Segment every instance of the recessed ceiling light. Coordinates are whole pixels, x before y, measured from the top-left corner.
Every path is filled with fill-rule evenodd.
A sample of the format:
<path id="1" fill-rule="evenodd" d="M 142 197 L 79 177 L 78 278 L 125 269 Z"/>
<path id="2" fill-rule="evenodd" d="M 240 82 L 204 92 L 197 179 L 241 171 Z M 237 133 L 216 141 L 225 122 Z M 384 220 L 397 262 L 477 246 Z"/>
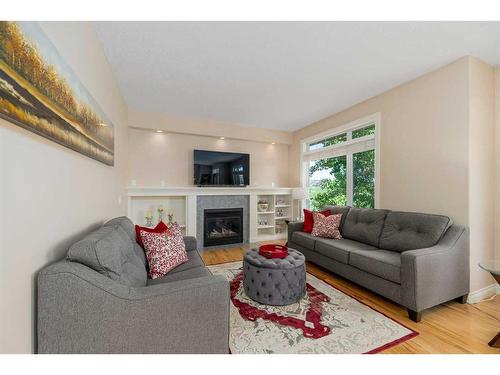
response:
<path id="1" fill-rule="evenodd" d="M 222 140 L 224 140 L 226 138 L 222 136 L 222 137 L 219 138 Z"/>
<path id="2" fill-rule="evenodd" d="M 275 142 L 271 142 L 272 145 L 275 145 L 277 143 Z"/>
<path id="3" fill-rule="evenodd" d="M 157 133 L 163 133 L 163 130 L 156 130 Z"/>

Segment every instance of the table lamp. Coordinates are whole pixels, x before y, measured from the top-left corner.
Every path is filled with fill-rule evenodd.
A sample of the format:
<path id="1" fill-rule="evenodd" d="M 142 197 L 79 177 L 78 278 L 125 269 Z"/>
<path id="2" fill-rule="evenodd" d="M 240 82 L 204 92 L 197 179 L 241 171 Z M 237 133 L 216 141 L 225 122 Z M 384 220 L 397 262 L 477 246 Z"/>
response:
<path id="1" fill-rule="evenodd" d="M 298 206 L 298 214 L 297 218 L 299 221 L 302 217 L 302 201 L 306 199 L 308 199 L 308 189 L 307 189 L 303 187 L 292 188 L 292 198 L 294 201 L 297 200 L 299 201 Z"/>

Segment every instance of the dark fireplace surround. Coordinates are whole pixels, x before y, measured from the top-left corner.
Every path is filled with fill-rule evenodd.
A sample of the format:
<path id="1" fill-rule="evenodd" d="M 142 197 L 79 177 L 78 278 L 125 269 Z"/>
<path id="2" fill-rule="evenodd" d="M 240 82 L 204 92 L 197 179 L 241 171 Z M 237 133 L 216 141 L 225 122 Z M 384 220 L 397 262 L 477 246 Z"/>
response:
<path id="1" fill-rule="evenodd" d="M 204 231 L 203 246 L 205 247 L 238 243 L 243 243 L 243 208 L 225 208 L 221 209 L 204 209 Z"/>

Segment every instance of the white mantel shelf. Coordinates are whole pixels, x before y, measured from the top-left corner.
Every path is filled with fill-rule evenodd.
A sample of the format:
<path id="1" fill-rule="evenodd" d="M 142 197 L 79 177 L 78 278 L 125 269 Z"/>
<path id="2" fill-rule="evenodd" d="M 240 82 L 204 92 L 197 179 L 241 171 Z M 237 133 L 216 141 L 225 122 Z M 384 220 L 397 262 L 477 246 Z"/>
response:
<path id="1" fill-rule="evenodd" d="M 276 187 L 199 187 L 195 186 L 177 187 L 145 187 L 131 186 L 127 188 L 129 198 L 130 197 L 149 197 L 174 196 L 222 195 L 246 195 L 269 194 L 292 194 L 292 188 Z"/>
<path id="2" fill-rule="evenodd" d="M 278 232 L 278 222 L 292 216 L 292 188 L 280 187 L 208 187 L 186 186 L 175 187 L 161 186 L 128 186 L 127 190 L 128 200 L 128 216 L 137 224 L 144 225 L 144 210 L 152 210 L 156 214 L 155 210 L 160 204 L 166 209 L 171 209 L 175 210 L 174 217 L 181 224 L 185 225 L 185 233 L 192 236 L 196 236 L 197 228 L 196 218 L 197 214 L 197 196 L 249 195 L 249 242 L 257 242 L 285 238 L 286 234 L 282 231 Z M 270 202 L 269 211 L 262 212 L 258 210 L 258 202 L 260 198 Z M 276 209 L 282 211 L 281 217 L 277 215 Z"/>

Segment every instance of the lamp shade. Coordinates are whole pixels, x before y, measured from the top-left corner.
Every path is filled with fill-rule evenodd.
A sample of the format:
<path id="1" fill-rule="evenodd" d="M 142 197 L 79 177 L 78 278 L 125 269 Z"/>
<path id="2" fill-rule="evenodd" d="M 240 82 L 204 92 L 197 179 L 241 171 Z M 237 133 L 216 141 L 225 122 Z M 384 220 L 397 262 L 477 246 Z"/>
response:
<path id="1" fill-rule="evenodd" d="M 308 190 L 305 188 L 302 187 L 292 188 L 292 199 L 299 200 L 307 199 L 308 197 Z"/>

